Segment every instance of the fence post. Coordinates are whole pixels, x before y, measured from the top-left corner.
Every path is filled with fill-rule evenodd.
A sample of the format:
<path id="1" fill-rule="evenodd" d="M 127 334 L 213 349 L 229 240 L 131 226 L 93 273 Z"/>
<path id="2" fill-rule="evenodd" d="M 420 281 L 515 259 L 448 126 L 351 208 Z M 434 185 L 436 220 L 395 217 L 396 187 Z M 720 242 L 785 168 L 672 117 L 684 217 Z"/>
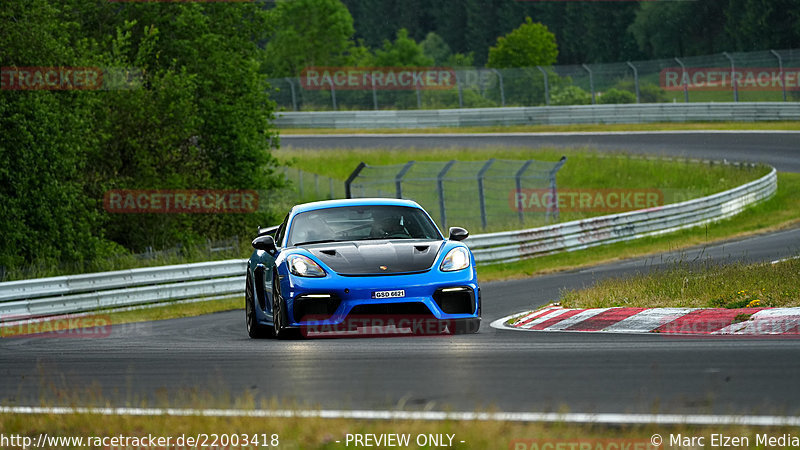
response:
<path id="1" fill-rule="evenodd" d="M 589 76 L 590 87 L 592 100 L 592 105 L 596 104 L 596 99 L 594 86 L 593 79 L 593 74 L 588 65 L 582 63 L 582 67 L 588 72 Z"/>
<path id="2" fill-rule="evenodd" d="M 295 89 L 293 83 L 289 77 L 286 77 L 285 80 L 288 83 L 290 87 L 292 101 L 293 107 L 293 111 L 297 111 L 297 106 Z"/>
<path id="3" fill-rule="evenodd" d="M 721 53 L 730 61 L 731 69 L 731 80 L 733 88 L 734 102 L 738 102 L 738 83 L 736 77 L 734 59 L 726 52 Z"/>
<path id="4" fill-rule="evenodd" d="M 360 162 L 356 168 L 350 175 L 345 182 L 345 198 L 352 198 L 351 185 L 355 179 L 366 166 L 365 162 Z"/>
<path id="5" fill-rule="evenodd" d="M 299 194 L 300 198 L 302 198 L 304 194 L 303 185 L 303 172 L 302 170 L 298 168 L 298 178 Z"/>
<path id="6" fill-rule="evenodd" d="M 370 77 L 372 89 L 372 93 L 374 110 L 378 111 L 378 105 L 377 94 L 374 79 L 374 78 L 370 73 Z"/>
<path id="7" fill-rule="evenodd" d="M 486 209 L 484 187 L 484 178 L 485 174 L 491 166 L 495 160 L 494 157 L 486 162 L 479 172 L 477 176 L 479 195 L 480 209 L 482 225 L 482 229 L 486 229 L 487 225 Z"/>
<path id="8" fill-rule="evenodd" d="M 523 206 L 520 205 L 519 200 L 519 195 L 522 189 L 521 182 L 521 178 L 523 174 L 533 162 L 532 160 L 527 160 L 522 166 L 515 174 L 516 189 L 515 196 L 515 204 L 517 208 L 520 224 L 524 224 L 524 219 Z"/>
<path id="9" fill-rule="evenodd" d="M 332 102 L 333 110 L 335 111 L 339 110 L 337 108 L 336 95 L 335 91 L 334 84 L 335 83 L 331 82 L 331 90 L 330 88 L 332 98 Z"/>
<path id="10" fill-rule="evenodd" d="M 558 171 L 565 163 L 567 159 L 566 156 L 562 156 L 560 159 L 549 173 L 552 204 L 552 208 L 548 208 L 546 215 L 546 220 L 550 221 L 549 220 L 552 209 L 556 223 L 559 219 L 559 205 L 557 194 L 556 175 Z"/>
<path id="11" fill-rule="evenodd" d="M 459 102 L 459 108 L 463 108 L 463 91 L 461 83 L 458 75 L 458 71 L 453 71 L 455 72 L 457 85 Z"/>
<path id="12" fill-rule="evenodd" d="M 550 105 L 549 86 L 549 82 L 547 73 L 541 66 L 537 66 L 537 67 L 543 75 L 544 79 L 544 93 L 546 107 Z"/>
<path id="13" fill-rule="evenodd" d="M 786 102 L 787 100 L 787 96 L 786 89 L 784 72 L 782 62 L 782 58 L 779 53 L 774 50 L 769 51 L 777 58 L 778 62 L 781 82 L 782 88 L 783 101 Z"/>
<path id="14" fill-rule="evenodd" d="M 688 80 L 688 76 L 685 65 L 683 63 L 679 58 L 675 57 L 674 60 L 681 66 L 682 70 L 682 82 L 684 93 L 685 103 L 689 103 Z"/>
<path id="15" fill-rule="evenodd" d="M 640 91 L 639 82 L 638 71 L 636 67 L 629 61 L 627 61 L 627 65 L 633 70 L 635 87 L 636 103 L 639 104 L 640 102 Z"/>
<path id="16" fill-rule="evenodd" d="M 444 195 L 444 190 L 443 179 L 452 166 L 455 164 L 456 160 L 452 160 L 445 164 L 442 170 L 438 173 L 437 178 L 437 189 L 439 200 L 439 205 L 441 221 L 441 226 L 443 230 L 447 230 L 447 224 L 446 207 Z"/>
<path id="17" fill-rule="evenodd" d="M 490 69 L 497 75 L 499 82 L 499 86 L 501 98 L 501 106 L 505 107 L 506 103 L 505 102 L 505 97 L 504 90 L 503 77 L 501 73 L 496 69 Z"/>
<path id="18" fill-rule="evenodd" d="M 422 109 L 421 98 L 421 94 L 419 86 L 417 85 L 415 90 L 416 92 L 417 103 L 418 109 Z"/>
<path id="19" fill-rule="evenodd" d="M 415 162 L 413 160 L 406 163 L 403 167 L 397 174 L 395 178 L 396 198 L 401 199 L 402 197 L 402 180 L 405 175 L 411 168 Z"/>

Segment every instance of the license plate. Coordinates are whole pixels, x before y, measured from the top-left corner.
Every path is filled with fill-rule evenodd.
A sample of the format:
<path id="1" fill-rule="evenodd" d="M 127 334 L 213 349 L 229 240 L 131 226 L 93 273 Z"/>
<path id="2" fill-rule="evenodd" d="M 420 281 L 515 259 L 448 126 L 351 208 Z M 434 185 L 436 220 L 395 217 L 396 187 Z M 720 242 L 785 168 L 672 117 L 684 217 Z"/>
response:
<path id="1" fill-rule="evenodd" d="M 389 291 L 374 291 L 372 294 L 372 298 L 377 299 L 394 298 L 405 297 L 405 290 L 391 290 Z"/>

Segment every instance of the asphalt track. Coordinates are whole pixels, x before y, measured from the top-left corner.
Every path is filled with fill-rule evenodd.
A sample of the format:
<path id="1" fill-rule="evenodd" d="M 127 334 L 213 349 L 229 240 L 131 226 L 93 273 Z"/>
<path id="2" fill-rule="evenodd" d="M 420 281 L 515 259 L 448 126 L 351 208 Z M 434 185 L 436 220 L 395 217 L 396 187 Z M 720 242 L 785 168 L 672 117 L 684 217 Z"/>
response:
<path id="1" fill-rule="evenodd" d="M 278 399 L 286 405 L 343 409 L 399 409 L 541 411 L 641 413 L 800 414 L 800 339 L 670 337 L 659 335 L 610 335 L 591 333 L 531 333 L 494 330 L 487 325 L 494 319 L 556 300 L 561 289 L 582 287 L 602 278 L 658 269 L 676 261 L 717 260 L 769 261 L 800 254 L 800 228 L 710 246 L 602 265 L 587 269 L 514 281 L 482 284 L 484 324 L 477 335 L 434 337 L 399 337 L 292 341 L 248 340 L 244 327 L 244 312 L 238 311 L 119 327 L 106 338 L 17 338 L 0 340 L 0 405 L 34 405 L 47 400 L 120 405 L 139 404 L 142 399 L 156 406 L 194 406 L 208 394 L 203 406 L 230 406 L 230 399 L 252 394 L 256 399 Z M 782 141 L 769 134 L 764 161 L 777 161 L 800 148 L 800 134 L 785 134 Z M 731 159 L 746 155 L 744 146 L 736 146 L 727 135 L 706 147 L 713 149 L 731 145 Z M 780 170 L 791 170 L 800 163 L 789 161 Z"/>

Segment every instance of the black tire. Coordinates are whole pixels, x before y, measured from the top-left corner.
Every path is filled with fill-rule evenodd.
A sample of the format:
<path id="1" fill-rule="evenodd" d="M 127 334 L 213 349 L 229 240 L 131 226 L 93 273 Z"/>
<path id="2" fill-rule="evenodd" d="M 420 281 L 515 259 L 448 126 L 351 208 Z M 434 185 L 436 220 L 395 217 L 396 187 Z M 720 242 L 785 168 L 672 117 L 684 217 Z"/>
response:
<path id="1" fill-rule="evenodd" d="M 451 334 L 457 335 L 464 334 L 474 334 L 478 332 L 480 327 L 481 319 L 460 319 L 454 321 L 452 330 L 449 330 Z"/>
<path id="2" fill-rule="evenodd" d="M 277 339 L 286 340 L 298 339 L 302 337 L 299 329 L 287 327 L 288 319 L 285 303 L 280 293 L 280 285 L 277 273 L 273 277 L 273 306 L 272 310 L 273 314 L 273 326 L 272 333 Z"/>
<path id="3" fill-rule="evenodd" d="M 246 326 L 249 337 L 253 339 L 259 339 L 271 336 L 271 329 L 258 323 L 255 309 L 256 307 L 254 294 L 252 284 L 252 277 L 248 271 L 246 282 L 245 299 Z"/>

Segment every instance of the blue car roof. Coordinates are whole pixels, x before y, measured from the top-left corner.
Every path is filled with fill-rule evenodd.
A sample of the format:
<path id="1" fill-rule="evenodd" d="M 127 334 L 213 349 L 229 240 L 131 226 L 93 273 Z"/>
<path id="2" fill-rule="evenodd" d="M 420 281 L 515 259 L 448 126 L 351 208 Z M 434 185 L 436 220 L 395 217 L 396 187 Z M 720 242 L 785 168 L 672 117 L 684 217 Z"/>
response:
<path id="1" fill-rule="evenodd" d="M 385 198 L 359 198 L 355 199 L 342 199 L 314 202 L 297 205 L 293 208 L 293 214 L 309 211 L 336 207 L 351 206 L 375 206 L 379 205 L 394 206 L 400 206 L 413 207 L 422 209 L 420 205 L 412 200 Z"/>

